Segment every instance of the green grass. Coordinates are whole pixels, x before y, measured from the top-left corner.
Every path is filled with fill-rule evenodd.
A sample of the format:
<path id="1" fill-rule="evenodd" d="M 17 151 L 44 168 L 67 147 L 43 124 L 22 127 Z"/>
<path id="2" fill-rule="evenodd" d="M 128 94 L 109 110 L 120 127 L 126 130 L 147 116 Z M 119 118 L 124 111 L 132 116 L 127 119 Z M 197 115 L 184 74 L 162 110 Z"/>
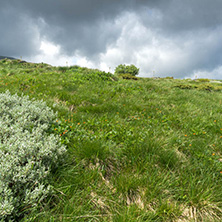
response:
<path id="1" fill-rule="evenodd" d="M 12 93 L 28 95 L 32 98 L 42 99 L 58 113 L 58 123 L 52 126 L 51 132 L 61 135 L 62 141 L 67 147 L 68 153 L 66 163 L 54 172 L 49 182 L 54 186 L 54 194 L 43 202 L 39 203 L 35 211 L 29 212 L 23 221 L 126 221 L 222 221 L 222 190 L 221 186 L 222 178 L 222 89 L 219 83 L 204 81 L 192 81 L 188 80 L 139 78 L 137 81 L 118 78 L 108 73 L 76 66 L 68 67 L 54 67 L 44 64 L 21 63 L 17 60 L 0 60 L 0 93 L 8 90 Z"/>

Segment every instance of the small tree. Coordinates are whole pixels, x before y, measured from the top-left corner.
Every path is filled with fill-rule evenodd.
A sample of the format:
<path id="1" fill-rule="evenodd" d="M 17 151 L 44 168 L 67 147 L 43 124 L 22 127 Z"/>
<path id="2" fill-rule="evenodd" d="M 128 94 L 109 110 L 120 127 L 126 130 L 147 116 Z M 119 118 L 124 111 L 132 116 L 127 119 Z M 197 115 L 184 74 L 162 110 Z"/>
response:
<path id="1" fill-rule="evenodd" d="M 125 65 L 121 64 L 115 68 L 115 74 L 119 75 L 120 74 L 129 74 L 133 76 L 135 76 L 139 74 L 139 68 L 138 68 L 134 65 L 129 65 L 127 66 L 124 64 Z"/>

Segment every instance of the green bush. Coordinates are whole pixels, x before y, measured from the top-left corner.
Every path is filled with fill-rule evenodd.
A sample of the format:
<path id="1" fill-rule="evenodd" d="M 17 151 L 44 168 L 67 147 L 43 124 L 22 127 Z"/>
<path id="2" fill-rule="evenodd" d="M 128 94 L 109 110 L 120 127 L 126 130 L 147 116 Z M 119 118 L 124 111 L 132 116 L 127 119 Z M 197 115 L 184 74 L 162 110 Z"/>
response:
<path id="1" fill-rule="evenodd" d="M 133 76 L 135 76 L 139 74 L 139 68 L 138 68 L 134 65 L 130 65 L 126 66 L 124 63 L 124 65 L 120 64 L 120 65 L 116 67 L 115 72 L 115 74 L 119 75 L 120 74 L 129 74 Z"/>
<path id="2" fill-rule="evenodd" d="M 176 87 L 182 89 L 190 89 L 197 88 L 195 86 L 187 84 L 180 84 L 174 87 Z"/>
<path id="3" fill-rule="evenodd" d="M 181 84 L 176 86 L 174 86 L 179 88 L 182 89 L 194 89 L 201 90 L 212 91 L 216 90 L 214 91 L 220 91 L 221 89 L 220 87 L 216 87 L 210 84 Z"/>
<path id="4" fill-rule="evenodd" d="M 102 81 L 100 80 L 107 81 L 116 81 L 116 79 L 114 75 L 110 73 L 105 73 L 107 72 L 96 70 L 94 70 L 86 74 L 83 74 L 81 78 L 84 80 L 97 81 Z"/>
<path id="5" fill-rule="evenodd" d="M 24 212 L 33 208 L 49 194 L 51 188 L 47 183 L 47 179 L 51 171 L 51 169 L 57 165 L 61 156 L 66 152 L 65 147 L 61 145 L 59 137 L 50 133 L 51 124 L 55 121 L 56 115 L 44 102 L 40 101 L 29 100 L 29 98 L 24 96 L 13 95 L 12 96 L 8 90 L 6 93 L 0 93 L 0 124 L 1 128 L 0 133 L 0 221 L 4 220 L 7 221 L 18 221 L 24 214 Z"/>
<path id="6" fill-rule="evenodd" d="M 210 91 L 214 89 L 214 87 L 212 85 L 208 84 L 201 84 L 196 87 L 200 90 L 205 90 Z"/>
<path id="7" fill-rule="evenodd" d="M 62 72 L 63 73 L 64 73 L 69 70 L 69 67 L 61 66 L 62 67 L 58 67 L 58 71 Z"/>
<path id="8" fill-rule="evenodd" d="M 210 82 L 210 80 L 206 78 L 198 78 L 200 79 L 196 79 L 196 81 L 201 82 Z"/>
<path id="9" fill-rule="evenodd" d="M 128 73 L 124 73 L 126 74 L 119 74 L 118 76 L 124 79 L 131 80 L 138 80 L 138 78 Z"/>
<path id="10" fill-rule="evenodd" d="M 214 91 L 222 91 L 222 86 L 214 86 Z"/>

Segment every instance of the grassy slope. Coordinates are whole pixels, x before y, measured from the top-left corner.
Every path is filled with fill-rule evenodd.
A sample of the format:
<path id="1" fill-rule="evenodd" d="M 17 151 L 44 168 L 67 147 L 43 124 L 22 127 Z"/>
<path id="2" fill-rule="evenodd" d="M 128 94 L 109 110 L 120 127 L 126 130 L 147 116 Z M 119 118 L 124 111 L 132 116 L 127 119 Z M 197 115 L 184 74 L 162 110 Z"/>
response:
<path id="1" fill-rule="evenodd" d="M 27 217 L 37 221 L 203 221 L 222 221 L 222 191 L 221 187 L 222 175 L 222 111 L 221 107 L 222 99 L 221 87 L 219 83 L 202 83 L 185 80 L 157 79 L 116 80 L 108 74 L 76 66 L 55 68 L 44 64 L 19 63 L 19 61 L 1 60 L 0 65 L 0 93 L 9 90 L 13 93 L 26 94 L 37 99 L 43 99 L 58 112 L 59 117 L 53 128 L 54 133 L 60 134 L 63 142 L 67 147 L 69 154 L 66 164 L 62 166 L 53 174 L 51 182 L 55 188 L 55 195 L 46 202 L 39 204 L 39 208 Z"/>

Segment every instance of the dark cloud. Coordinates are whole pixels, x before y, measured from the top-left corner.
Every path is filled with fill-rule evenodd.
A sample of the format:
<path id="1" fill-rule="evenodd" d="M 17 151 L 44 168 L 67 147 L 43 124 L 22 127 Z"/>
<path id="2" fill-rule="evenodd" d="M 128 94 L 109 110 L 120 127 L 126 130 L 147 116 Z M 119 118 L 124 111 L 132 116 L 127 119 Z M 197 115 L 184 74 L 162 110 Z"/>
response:
<path id="1" fill-rule="evenodd" d="M 109 67 L 117 66 L 120 63 L 133 63 L 140 66 L 143 76 L 151 75 L 154 71 L 160 75 L 173 75 L 179 77 L 183 77 L 187 75 L 191 75 L 195 72 L 203 73 L 204 71 L 210 73 L 215 69 L 220 70 L 218 67 L 222 66 L 221 46 L 222 32 L 222 14 L 220 11 L 222 7 L 222 0 L 189 0 L 185 1 L 171 0 L 167 1 L 161 0 L 111 0 L 62 0 L 33 1 L 27 0 L 9 0 L 11 1 L 0 0 L 1 5 L 0 12 L 0 23 L 1 31 L 0 54 L 10 56 L 19 56 L 32 57 L 41 53 L 40 48 L 42 41 L 47 41 L 59 46 L 61 55 L 83 57 L 98 66 L 103 62 Z"/>
<path id="2" fill-rule="evenodd" d="M 108 0 L 74 0 L 76 1 L 68 0 L 63 1 L 57 0 L 39 1 L 21 0 L 14 0 L 4 4 L 3 10 L 5 5 L 13 9 L 9 13 L 14 14 L 14 10 L 19 11 L 19 14 L 32 19 L 34 24 L 38 23 L 38 19 L 42 19 L 44 21 L 44 25 L 40 26 L 40 35 L 55 43 L 60 44 L 64 52 L 71 55 L 76 49 L 87 56 L 92 56 L 104 51 L 108 45 L 117 39 L 121 31 L 121 27 L 117 27 L 115 24 L 115 19 L 126 11 L 132 11 L 137 10 L 144 5 L 144 1 L 122 0 L 123 1 L 115 0 L 110 1 Z M 20 25 L 23 25 L 22 21 Z M 28 34 L 27 37 L 31 37 Z"/>
<path id="3" fill-rule="evenodd" d="M 162 4 L 154 5 L 153 9 L 160 13 L 161 19 L 157 19 L 155 24 L 157 28 L 164 32 L 168 33 L 175 34 L 188 31 L 194 31 L 197 29 L 213 29 L 221 25 L 222 19 L 221 6 L 222 8 L 222 1 L 218 0 L 211 1 L 209 0 L 194 0 L 196 1 L 191 0 L 181 1 L 175 0 L 165 1 L 165 4 L 162 0 L 161 3 Z M 143 12 L 144 24 L 146 24 L 148 18 L 144 16 Z"/>
<path id="4" fill-rule="evenodd" d="M 35 54 L 39 48 L 39 44 L 38 27 L 33 24 L 30 17 L 27 17 L 20 12 L 16 10 L 16 8 L 8 6 L 9 5 L 4 5 L 4 1 L 2 5 L 1 3 L 0 14 L 1 39 L 0 44 L 0 53 L 1 55 L 18 57 L 24 55 L 28 55 L 26 56 L 32 55 L 33 51 Z"/>

